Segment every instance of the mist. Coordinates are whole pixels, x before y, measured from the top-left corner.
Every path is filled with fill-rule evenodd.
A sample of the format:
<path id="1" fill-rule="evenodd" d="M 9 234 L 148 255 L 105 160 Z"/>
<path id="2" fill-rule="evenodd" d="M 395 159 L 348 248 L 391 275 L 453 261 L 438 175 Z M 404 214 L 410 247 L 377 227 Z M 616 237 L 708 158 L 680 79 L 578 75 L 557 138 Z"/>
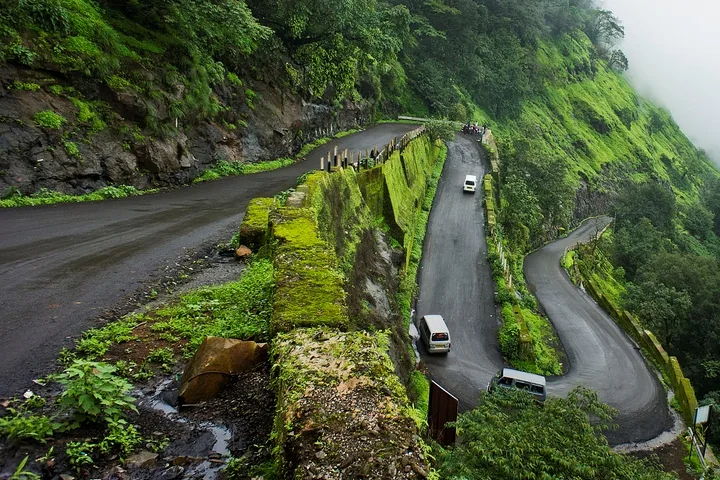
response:
<path id="1" fill-rule="evenodd" d="M 640 94 L 670 111 L 675 121 L 696 146 L 705 150 L 716 164 L 720 164 L 720 60 L 720 37 L 717 33 L 717 24 L 720 20 L 720 3 L 715 0 L 686 0 L 682 2 L 667 0 L 597 0 L 600 6 L 613 12 L 625 27 L 625 38 L 619 46 L 627 56 L 630 66 L 627 76 Z"/>

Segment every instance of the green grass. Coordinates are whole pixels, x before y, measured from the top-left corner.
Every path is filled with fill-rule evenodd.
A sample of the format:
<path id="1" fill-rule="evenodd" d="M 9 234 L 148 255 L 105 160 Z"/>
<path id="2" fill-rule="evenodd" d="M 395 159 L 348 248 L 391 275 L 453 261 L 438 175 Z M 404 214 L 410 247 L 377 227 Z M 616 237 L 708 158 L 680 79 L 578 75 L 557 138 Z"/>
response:
<path id="1" fill-rule="evenodd" d="M 257 259 L 249 265 L 239 280 L 222 285 L 206 287 L 182 296 L 177 303 L 160 309 L 154 314 L 158 321 L 152 327 L 153 332 L 168 333 L 188 340 L 185 355 L 192 355 L 205 337 L 210 336 L 248 340 L 265 341 L 269 340 L 269 322 L 272 309 L 274 280 L 272 264 L 267 260 Z"/>
<path id="2" fill-rule="evenodd" d="M 426 426 L 428 417 L 429 407 L 430 382 L 424 374 L 418 370 L 416 370 L 412 372 L 411 371 L 409 388 L 410 396 L 415 398 L 415 408 L 417 414 L 415 420 L 419 427 Z"/>
<path id="3" fill-rule="evenodd" d="M 133 333 L 134 328 L 147 319 L 141 315 L 129 315 L 121 320 L 113 322 L 102 328 L 94 328 L 84 332 L 82 338 L 77 341 L 76 346 L 76 353 L 87 359 L 96 359 L 102 357 L 113 344 L 118 344 L 136 339 L 136 337 Z"/>
<path id="4" fill-rule="evenodd" d="M 76 203 L 134 196 L 156 193 L 158 189 L 138 190 L 134 186 L 123 185 L 118 186 L 108 186 L 91 193 L 82 195 L 70 195 L 45 189 L 41 189 L 37 192 L 29 196 L 17 195 L 7 199 L 0 200 L 0 208 L 7 208 L 25 206 L 32 206 L 47 205 L 59 203 Z M 76 152 L 77 145 L 71 142 L 66 142 L 66 151 L 71 152 Z"/>
<path id="5" fill-rule="evenodd" d="M 522 309 L 524 319 L 525 319 L 532 341 L 535 357 L 532 361 L 514 360 L 511 362 L 514 367 L 522 370 L 543 375 L 558 375 L 562 374 L 562 366 L 559 361 L 557 351 L 551 346 L 560 344 L 548 319 L 528 309 Z"/>
<path id="6" fill-rule="evenodd" d="M 199 183 L 229 176 L 251 174 L 278 169 L 292 164 L 295 160 L 288 158 L 282 158 L 271 161 L 256 163 L 250 163 L 230 162 L 223 160 L 218 161 L 214 167 L 206 170 L 198 177 L 193 180 L 193 183 Z"/>

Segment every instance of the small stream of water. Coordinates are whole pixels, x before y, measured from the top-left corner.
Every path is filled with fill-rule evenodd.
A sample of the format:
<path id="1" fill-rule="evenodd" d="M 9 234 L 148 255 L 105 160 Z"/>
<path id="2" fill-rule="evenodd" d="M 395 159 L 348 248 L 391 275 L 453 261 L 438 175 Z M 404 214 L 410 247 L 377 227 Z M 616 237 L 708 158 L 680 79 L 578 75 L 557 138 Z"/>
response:
<path id="1" fill-rule="evenodd" d="M 185 417 L 180 414 L 177 408 L 169 404 L 163 397 L 163 395 L 173 383 L 173 378 L 168 378 L 159 384 L 152 395 L 146 397 L 140 403 L 145 405 L 158 412 L 162 412 L 165 417 L 177 423 L 187 424 L 211 433 L 215 440 L 211 448 L 211 452 L 208 452 L 208 458 L 217 456 L 209 454 L 213 452 L 219 456 L 226 457 L 230 454 L 228 446 L 232 436 L 232 432 L 224 426 L 205 421 L 195 421 Z M 220 463 L 207 459 L 204 461 L 188 466 L 184 473 L 184 477 L 193 476 L 193 477 L 202 476 L 202 478 L 211 480 L 217 478 L 221 468 L 225 466 L 224 462 Z"/>

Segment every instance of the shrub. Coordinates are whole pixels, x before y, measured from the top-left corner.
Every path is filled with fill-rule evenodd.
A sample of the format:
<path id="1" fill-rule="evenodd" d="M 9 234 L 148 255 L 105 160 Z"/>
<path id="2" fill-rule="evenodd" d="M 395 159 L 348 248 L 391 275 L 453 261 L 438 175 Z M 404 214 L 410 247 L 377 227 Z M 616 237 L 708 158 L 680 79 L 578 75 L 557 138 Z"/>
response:
<path id="1" fill-rule="evenodd" d="M 75 422 L 72 426 L 78 426 L 86 421 L 96 422 L 101 421 L 108 423 L 120 420 L 126 410 L 137 411 L 134 398 L 128 395 L 132 388 L 131 384 L 125 380 L 115 375 L 116 367 L 105 363 L 80 360 L 76 360 L 62 373 L 51 377 L 66 388 L 57 400 L 63 408 L 73 411 Z"/>
<path id="2" fill-rule="evenodd" d="M 16 90 L 37 91 L 41 88 L 39 84 L 33 83 L 25 83 L 17 80 L 12 84 L 12 88 Z"/>
<path id="3" fill-rule="evenodd" d="M 11 406 L 6 407 L 4 416 L 0 418 L 0 437 L 4 437 L 12 442 L 20 440 L 32 440 L 45 443 L 46 439 L 51 437 L 62 425 L 53 419 L 46 416 L 33 413 L 33 409 L 41 407 L 45 402 L 40 396 L 32 396 L 24 402 L 19 404 L 17 407 Z M 11 405 L 15 403 L 17 401 L 12 401 Z"/>

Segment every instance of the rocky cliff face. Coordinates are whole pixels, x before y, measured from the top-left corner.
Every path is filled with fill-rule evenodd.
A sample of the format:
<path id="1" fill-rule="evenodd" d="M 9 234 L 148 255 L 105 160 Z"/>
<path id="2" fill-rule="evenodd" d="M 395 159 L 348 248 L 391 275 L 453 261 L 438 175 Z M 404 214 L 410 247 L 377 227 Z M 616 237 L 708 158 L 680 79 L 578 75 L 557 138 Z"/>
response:
<path id="1" fill-rule="evenodd" d="M 152 134 L 144 125 L 148 107 L 143 98 L 134 93 L 119 93 L 85 78 L 69 78 L 53 73 L 0 64 L 0 195 L 14 187 L 24 194 L 31 194 L 43 188 L 68 193 L 85 193 L 109 185 L 132 185 L 138 188 L 163 187 L 188 183 L 202 171 L 220 160 L 249 163 L 294 155 L 303 144 L 325 135 L 364 124 L 371 119 L 371 106 L 351 104 L 338 108 L 323 104 L 309 103 L 270 84 L 254 82 L 250 85 L 256 97 L 251 104 L 241 99 L 231 85 L 218 86 L 215 91 L 225 111 L 218 121 L 199 120 L 191 123 L 171 117 L 170 113 L 160 112 L 164 134 Z M 225 118 L 243 120 L 229 122 Z"/>

